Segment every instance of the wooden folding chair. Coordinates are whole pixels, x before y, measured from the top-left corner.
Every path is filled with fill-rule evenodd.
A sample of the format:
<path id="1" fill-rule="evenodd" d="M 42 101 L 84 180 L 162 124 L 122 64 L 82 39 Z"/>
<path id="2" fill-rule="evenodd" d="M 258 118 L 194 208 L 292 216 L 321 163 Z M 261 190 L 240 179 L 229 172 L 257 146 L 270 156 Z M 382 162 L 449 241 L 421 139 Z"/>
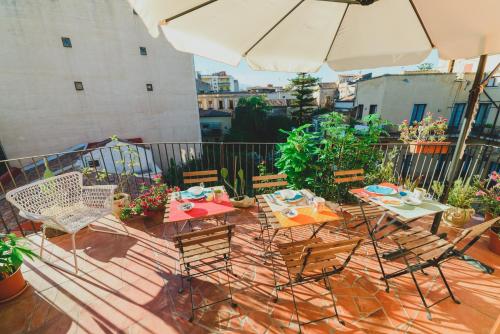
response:
<path id="1" fill-rule="evenodd" d="M 261 238 L 264 252 L 270 248 L 270 239 L 269 230 L 273 225 L 277 223 L 277 220 L 272 213 L 270 208 L 263 196 L 260 194 L 255 196 L 258 210 L 258 216 L 260 228 L 259 236 L 254 239 L 259 240 Z M 285 187 L 289 184 L 286 180 L 287 176 L 286 174 L 274 174 L 274 175 L 252 176 L 252 187 L 254 190 L 261 189 L 271 190 L 279 187 Z M 263 234 L 267 231 L 267 242 L 265 239 Z"/>
<path id="2" fill-rule="evenodd" d="M 367 220 L 374 219 L 381 216 L 384 211 L 378 206 L 371 204 L 364 203 L 354 204 L 346 204 L 339 200 L 339 210 L 343 218 L 343 223 L 347 233 L 348 233 L 348 224 L 352 221 L 357 221 L 361 220 L 363 222 L 353 227 L 355 228 L 363 224 Z M 361 182 L 365 180 L 364 171 L 363 169 L 356 169 L 352 170 L 343 170 L 334 172 L 334 184 L 338 185 L 348 183 Z M 339 198 L 340 200 L 340 188 L 339 190 Z"/>
<path id="3" fill-rule="evenodd" d="M 175 247 L 179 250 L 180 258 L 181 284 L 179 292 L 183 292 L 185 277 L 189 283 L 191 306 L 191 314 L 190 321 L 194 320 L 194 311 L 225 301 L 230 300 L 233 307 L 238 306 L 233 302 L 232 295 L 231 284 L 229 274 L 232 270 L 231 257 L 231 240 L 234 235 L 234 223 L 194 232 L 174 235 Z M 194 306 L 193 296 L 192 279 L 201 276 L 220 271 L 225 271 L 228 283 L 229 291 L 229 297 L 207 304 L 199 306 Z"/>
<path id="4" fill-rule="evenodd" d="M 494 224 L 500 220 L 500 217 L 488 221 L 463 230 L 454 240 L 450 242 L 422 229 L 421 227 L 415 227 L 408 230 L 399 232 L 389 236 L 398 246 L 401 258 L 402 256 L 407 268 L 385 275 L 384 279 L 391 279 L 408 273 L 411 275 L 426 311 L 428 320 L 431 320 L 431 314 L 429 308 L 450 297 L 455 303 L 460 304 L 453 294 L 448 284 L 441 268 L 441 264 L 454 258 L 466 260 L 465 253 L 475 242 L 479 240 L 480 236 Z M 416 271 L 422 271 L 429 267 L 436 267 L 448 291 L 449 295 L 429 305 L 424 297 L 414 273 Z M 466 237 L 469 241 L 465 242 Z"/>
<path id="5" fill-rule="evenodd" d="M 363 239 L 359 238 L 330 242 L 323 242 L 321 238 L 307 239 L 309 240 L 288 243 L 278 245 L 279 251 L 285 263 L 288 275 L 288 282 L 280 287 L 283 288 L 290 287 L 300 333 L 302 326 L 311 323 L 334 317 L 343 325 L 346 324 L 339 317 L 329 277 L 340 273 L 345 269 L 355 251 L 361 244 Z M 296 299 L 293 287 L 299 285 L 320 281 L 323 280 L 326 288 L 330 293 L 335 314 L 306 322 L 301 322 L 298 311 Z M 340 254 L 347 254 L 347 256 L 343 261 L 336 256 Z"/>
<path id="6" fill-rule="evenodd" d="M 189 185 L 198 183 L 213 183 L 211 184 L 218 182 L 218 171 L 216 170 L 206 170 L 202 171 L 195 171 L 183 172 L 183 182 L 185 185 Z"/>
<path id="7" fill-rule="evenodd" d="M 376 256 L 383 276 L 385 276 L 385 274 L 378 250 L 374 229 L 370 221 L 373 219 L 382 219 L 384 212 L 382 208 L 373 204 L 361 201 L 357 204 L 349 204 L 347 205 L 340 201 L 341 193 L 339 187 L 338 194 L 339 202 L 338 204 L 340 213 L 343 219 L 343 228 L 349 238 L 351 237 L 349 231 L 349 222 L 362 220 L 352 228 L 356 228 L 365 223 Z M 340 185 L 343 184 L 363 182 L 365 180 L 364 169 L 355 169 L 353 170 L 343 170 L 334 172 L 334 184 Z M 389 292 L 389 286 L 386 280 L 386 292 Z M 375 226 L 379 225 L 380 221 L 379 220 Z"/>

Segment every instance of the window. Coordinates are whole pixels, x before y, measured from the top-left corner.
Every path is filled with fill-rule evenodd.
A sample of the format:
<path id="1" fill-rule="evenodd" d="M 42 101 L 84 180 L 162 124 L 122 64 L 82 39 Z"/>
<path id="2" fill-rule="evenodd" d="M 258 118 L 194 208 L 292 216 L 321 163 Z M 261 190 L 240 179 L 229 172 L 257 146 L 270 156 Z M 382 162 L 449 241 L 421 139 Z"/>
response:
<path id="1" fill-rule="evenodd" d="M 234 109 L 234 102 L 235 101 L 231 100 L 229 102 L 229 109 L 232 109 L 230 110 Z"/>
<path id="2" fill-rule="evenodd" d="M 412 113 L 410 120 L 410 124 L 413 124 L 415 121 L 418 122 L 422 121 L 425 112 L 426 104 L 414 104 L 413 110 Z"/>
<path id="3" fill-rule="evenodd" d="M 363 104 L 359 104 L 357 109 L 356 118 L 358 120 L 362 119 L 363 115 L 364 106 Z"/>
<path id="4" fill-rule="evenodd" d="M 475 120 L 474 125 L 475 127 L 479 126 L 483 126 L 486 124 L 491 106 L 491 103 L 481 103 L 480 102 L 478 111 Z"/>
<path id="5" fill-rule="evenodd" d="M 63 47 L 72 48 L 72 44 L 70 38 L 68 37 L 61 37 L 62 42 L 63 46 Z"/>
<path id="6" fill-rule="evenodd" d="M 147 91 L 153 91 L 153 85 L 151 84 L 146 84 L 146 87 Z"/>
<path id="7" fill-rule="evenodd" d="M 372 115 L 370 114 L 375 114 L 377 111 L 377 105 L 370 105 L 369 110 L 369 114 Z"/>
<path id="8" fill-rule="evenodd" d="M 74 82 L 75 89 L 78 91 L 80 91 L 84 90 L 83 83 L 81 82 Z"/>
<path id="9" fill-rule="evenodd" d="M 209 109 L 212 109 L 213 107 L 213 102 L 214 101 L 210 100 L 208 102 Z"/>
<path id="10" fill-rule="evenodd" d="M 87 166 L 93 168 L 95 168 L 100 167 L 100 163 L 99 160 L 88 160 L 87 162 Z"/>
<path id="11" fill-rule="evenodd" d="M 489 87 L 497 87 L 498 85 L 499 77 L 491 77 L 488 81 L 486 86 Z"/>
<path id="12" fill-rule="evenodd" d="M 140 51 L 140 55 L 146 56 L 147 55 L 147 51 L 146 47 L 139 47 Z"/>
<path id="13" fill-rule="evenodd" d="M 451 127 L 458 128 L 461 122 L 466 104 L 464 103 L 455 103 L 454 105 L 448 125 Z"/>
<path id="14" fill-rule="evenodd" d="M 220 100 L 218 102 L 218 107 L 219 109 L 223 109 L 223 102 L 224 101 Z"/>

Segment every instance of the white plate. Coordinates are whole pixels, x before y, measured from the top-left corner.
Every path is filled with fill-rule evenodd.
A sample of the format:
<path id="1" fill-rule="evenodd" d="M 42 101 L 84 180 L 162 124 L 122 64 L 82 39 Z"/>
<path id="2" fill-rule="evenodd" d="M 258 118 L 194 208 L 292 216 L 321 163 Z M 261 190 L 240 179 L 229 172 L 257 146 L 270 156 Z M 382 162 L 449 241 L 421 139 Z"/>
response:
<path id="1" fill-rule="evenodd" d="M 396 207 L 401 206 L 404 204 L 402 200 L 398 198 L 394 197 L 386 196 L 382 196 L 376 199 L 386 205 L 388 205 Z"/>
<path id="2" fill-rule="evenodd" d="M 403 199 L 403 201 L 404 203 L 410 205 L 417 206 L 422 204 L 423 202 L 421 200 L 407 196 Z"/>
<path id="3" fill-rule="evenodd" d="M 186 190 L 189 192 L 189 193 L 196 197 L 198 197 L 203 194 L 204 188 L 200 186 L 193 186 Z"/>
<path id="4" fill-rule="evenodd" d="M 190 202 L 185 202 L 187 203 L 183 203 L 179 205 L 178 204 L 178 209 L 185 212 L 192 210 L 194 208 L 195 204 Z"/>

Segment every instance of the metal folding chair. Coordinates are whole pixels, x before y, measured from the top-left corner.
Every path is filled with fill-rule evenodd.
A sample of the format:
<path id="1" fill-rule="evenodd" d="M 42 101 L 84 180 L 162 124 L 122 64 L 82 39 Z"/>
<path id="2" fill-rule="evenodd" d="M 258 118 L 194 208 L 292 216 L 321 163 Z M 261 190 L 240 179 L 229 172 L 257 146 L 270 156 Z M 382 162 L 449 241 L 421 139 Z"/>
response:
<path id="1" fill-rule="evenodd" d="M 339 317 L 329 277 L 340 273 L 345 269 L 356 249 L 360 246 L 363 239 L 359 238 L 330 242 L 323 242 L 321 238 L 316 238 L 307 240 L 277 245 L 285 264 L 288 275 L 288 282 L 280 287 L 284 288 L 290 287 L 299 330 L 301 332 L 302 326 L 311 323 L 334 317 L 343 325 L 346 324 Z M 319 281 L 323 281 L 330 294 L 335 314 L 312 320 L 301 323 L 293 286 L 301 285 Z M 343 253 L 348 255 L 343 261 L 336 256 Z"/>
<path id="2" fill-rule="evenodd" d="M 272 228 L 273 224 L 277 223 L 277 219 L 273 215 L 270 208 L 267 203 L 262 194 L 255 195 L 257 205 L 260 230 L 259 236 L 254 239 L 258 240 L 262 240 L 264 255 L 269 248 L 270 250 L 270 240 L 269 229 Z M 286 180 L 287 176 L 286 174 L 274 174 L 274 175 L 252 176 L 252 186 L 254 191 L 263 189 L 268 190 L 280 187 L 285 187 L 289 184 Z M 267 240 L 265 240 L 264 233 L 267 233 Z"/>
<path id="3" fill-rule="evenodd" d="M 384 216 L 384 210 L 381 208 L 375 205 L 361 201 L 357 204 L 351 204 L 347 205 L 339 200 L 339 210 L 343 220 L 343 227 L 349 238 L 351 237 L 349 231 L 349 223 L 355 221 L 361 221 L 361 222 L 352 227 L 356 228 L 364 224 L 366 225 L 377 260 L 383 276 L 385 276 L 385 274 L 377 247 L 377 242 L 374 228 L 371 223 L 371 219 L 378 219 L 376 226 L 380 225 L 380 221 Z M 359 183 L 365 180 L 364 171 L 363 169 L 356 169 L 352 170 L 334 171 L 334 183 L 338 185 L 345 184 Z M 386 280 L 385 282 L 386 286 L 385 292 L 389 292 L 389 286 Z M 340 188 L 338 191 L 340 200 Z"/>
<path id="4" fill-rule="evenodd" d="M 189 283 L 191 306 L 191 314 L 190 321 L 194 320 L 194 312 L 199 309 L 203 308 L 225 301 L 229 300 L 234 308 L 237 306 L 233 301 L 229 273 L 232 273 L 231 254 L 231 240 L 234 234 L 235 224 L 228 224 L 199 231 L 180 234 L 174 236 L 175 246 L 179 251 L 180 257 L 181 285 L 180 294 L 184 290 L 184 277 Z M 228 283 L 229 293 L 229 297 L 207 304 L 199 306 L 194 306 L 193 295 L 192 280 L 195 278 L 217 272 L 225 270 Z"/>
<path id="5" fill-rule="evenodd" d="M 429 308 L 450 297 L 455 303 L 460 304 L 460 303 L 453 294 L 448 284 L 441 268 L 441 264 L 454 258 L 456 258 L 464 260 L 465 253 L 475 242 L 479 240 L 480 236 L 494 224 L 500 220 L 500 217 L 488 221 L 463 230 L 452 242 L 442 239 L 428 231 L 423 230 L 421 227 L 416 227 L 393 234 L 390 238 L 398 245 L 400 256 L 398 257 L 403 257 L 406 268 L 384 276 L 385 280 L 397 277 L 408 273 L 411 275 L 426 311 L 428 320 L 431 320 L 431 314 Z M 429 267 L 436 267 L 445 285 L 448 292 L 447 296 L 429 305 L 424 297 L 414 273 L 417 271 L 422 271 Z M 458 248 L 462 243 L 463 245 L 460 249 Z M 469 241 L 465 242 L 466 237 Z"/>

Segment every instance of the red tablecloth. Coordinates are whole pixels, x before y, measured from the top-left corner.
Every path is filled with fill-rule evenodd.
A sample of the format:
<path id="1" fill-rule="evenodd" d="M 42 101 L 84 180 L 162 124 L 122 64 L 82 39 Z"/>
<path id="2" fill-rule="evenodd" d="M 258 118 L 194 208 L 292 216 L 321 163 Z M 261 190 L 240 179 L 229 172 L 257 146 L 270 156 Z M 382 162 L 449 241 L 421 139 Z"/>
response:
<path id="1" fill-rule="evenodd" d="M 213 201 L 199 200 L 190 200 L 186 199 L 179 202 L 172 197 L 170 204 L 170 208 L 168 222 L 173 222 L 184 221 L 192 219 L 197 219 L 206 217 L 219 215 L 234 211 L 235 209 L 232 204 L 229 200 L 229 196 L 225 192 L 223 195 L 223 199 L 219 204 Z M 186 212 L 182 211 L 177 207 L 182 203 L 186 202 L 191 202 L 195 205 L 193 209 Z"/>

